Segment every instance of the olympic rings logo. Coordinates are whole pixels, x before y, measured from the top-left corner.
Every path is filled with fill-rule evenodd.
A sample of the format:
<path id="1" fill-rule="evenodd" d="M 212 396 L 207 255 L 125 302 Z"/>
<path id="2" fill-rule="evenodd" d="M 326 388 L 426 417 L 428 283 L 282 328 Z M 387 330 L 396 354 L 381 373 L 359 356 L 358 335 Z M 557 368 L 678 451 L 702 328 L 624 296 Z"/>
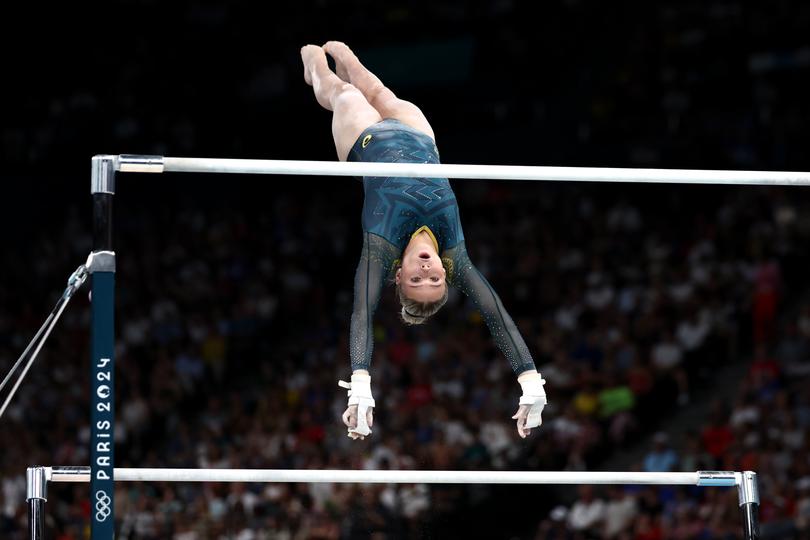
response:
<path id="1" fill-rule="evenodd" d="M 100 490 L 95 493 L 96 501 L 95 507 L 96 511 L 96 522 L 104 522 L 112 513 L 111 504 L 111 499 L 104 490 Z"/>

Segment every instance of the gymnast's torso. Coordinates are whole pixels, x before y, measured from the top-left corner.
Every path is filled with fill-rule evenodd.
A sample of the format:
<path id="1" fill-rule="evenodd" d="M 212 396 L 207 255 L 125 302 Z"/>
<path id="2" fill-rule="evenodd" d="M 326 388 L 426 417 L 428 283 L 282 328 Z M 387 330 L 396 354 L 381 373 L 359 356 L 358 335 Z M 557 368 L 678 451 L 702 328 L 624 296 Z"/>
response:
<path id="1" fill-rule="evenodd" d="M 535 369 L 531 355 L 523 339 L 491 285 L 472 263 L 467 254 L 455 195 L 446 178 L 400 178 L 364 177 L 365 196 L 362 220 L 364 241 L 354 283 L 355 296 L 350 328 L 350 356 L 353 370 L 369 368 L 373 347 L 372 319 L 384 285 L 391 277 L 399 259 L 412 236 L 425 228 L 433 236 L 447 272 L 447 281 L 471 299 L 481 313 L 496 344 L 503 353 L 516 373 Z M 396 120 L 385 120 L 369 127 L 360 136 L 349 153 L 348 161 L 381 162 L 439 163 L 439 158 L 435 143 L 429 136 Z"/>
<path id="2" fill-rule="evenodd" d="M 401 252 L 415 233 L 425 229 L 431 234 L 439 247 L 439 254 L 458 245 L 464 240 L 456 198 L 448 180 L 444 178 L 363 177 L 365 196 L 362 218 L 363 231 L 386 239 Z M 348 161 L 374 162 L 439 163 L 438 151 L 434 142 L 429 136 L 396 120 L 388 119 L 372 125 L 362 133 L 349 153 Z"/>

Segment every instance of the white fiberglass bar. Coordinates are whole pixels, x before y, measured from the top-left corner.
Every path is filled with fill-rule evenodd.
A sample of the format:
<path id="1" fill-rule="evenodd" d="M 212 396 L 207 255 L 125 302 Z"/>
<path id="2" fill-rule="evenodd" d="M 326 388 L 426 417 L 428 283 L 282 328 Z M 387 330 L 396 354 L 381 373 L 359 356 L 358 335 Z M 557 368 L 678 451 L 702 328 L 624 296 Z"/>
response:
<path id="1" fill-rule="evenodd" d="M 334 176 L 421 177 L 441 177 L 461 179 L 559 181 L 700 184 L 755 185 L 810 185 L 810 173 L 804 172 L 668 169 L 522 166 L 389 163 L 233 159 L 193 158 L 120 155 L 115 157 L 117 169 L 123 172 L 183 172 Z"/>
<path id="2" fill-rule="evenodd" d="M 651 473 L 644 472 L 516 471 L 429 471 L 407 470 L 306 470 L 284 469 L 191 469 L 151 468 L 115 468 L 114 481 L 200 482 L 343 483 L 416 483 L 439 484 L 627 484 L 733 486 L 740 482 L 740 473 L 723 471 Z M 45 473 L 47 480 L 54 482 L 90 482 L 90 467 L 47 467 Z"/>

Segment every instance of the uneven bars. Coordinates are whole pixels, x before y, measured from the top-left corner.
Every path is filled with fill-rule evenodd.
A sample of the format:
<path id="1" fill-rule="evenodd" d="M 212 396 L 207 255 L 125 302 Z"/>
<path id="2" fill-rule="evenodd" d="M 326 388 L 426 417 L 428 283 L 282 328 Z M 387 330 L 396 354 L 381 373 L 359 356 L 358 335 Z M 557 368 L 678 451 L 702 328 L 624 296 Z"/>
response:
<path id="1" fill-rule="evenodd" d="M 651 183 L 746 185 L 781 185 L 810 186 L 810 172 L 754 171 L 677 169 L 614 168 L 536 166 L 471 165 L 407 163 L 385 163 L 273 160 L 195 158 L 136 155 L 108 155 L 94 158 L 112 160 L 115 170 L 123 172 L 157 173 L 166 172 L 223 173 L 286 175 L 401 177 L 416 177 L 505 180 Z"/>
<path id="2" fill-rule="evenodd" d="M 741 473 L 729 471 L 671 472 L 660 473 L 650 472 L 596 472 L 574 471 L 451 471 L 387 470 L 312 470 L 280 469 L 182 469 L 160 468 L 114 468 L 114 481 L 221 482 L 272 483 L 413 483 L 440 484 L 633 484 L 656 485 L 737 486 L 741 481 Z M 90 467 L 45 467 L 45 478 L 52 482 L 90 482 Z"/>

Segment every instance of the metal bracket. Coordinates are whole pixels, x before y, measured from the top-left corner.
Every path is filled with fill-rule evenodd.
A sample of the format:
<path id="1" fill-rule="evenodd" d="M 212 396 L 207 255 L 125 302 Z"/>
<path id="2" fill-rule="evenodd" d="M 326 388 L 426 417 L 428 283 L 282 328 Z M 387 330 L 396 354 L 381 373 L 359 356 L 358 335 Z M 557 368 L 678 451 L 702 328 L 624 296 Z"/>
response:
<path id="1" fill-rule="evenodd" d="M 85 265 L 85 266 L 91 274 L 97 272 L 110 272 L 114 273 L 116 270 L 116 265 L 115 252 L 111 251 L 95 251 L 90 254 Z"/>
<path id="2" fill-rule="evenodd" d="M 163 156 L 151 155 L 132 155 L 125 154 L 117 156 L 117 170 L 123 172 L 152 173 L 160 173 L 164 172 L 164 160 Z"/>
<path id="3" fill-rule="evenodd" d="M 698 481 L 697 485 L 707 487 L 711 486 L 718 487 L 725 487 L 738 486 L 740 483 L 740 473 L 732 471 L 698 471 Z"/>
<path id="4" fill-rule="evenodd" d="M 117 166 L 118 156 L 112 155 L 97 155 L 92 157 L 91 180 L 91 194 L 102 193 L 115 194 L 115 173 Z"/>
<path id="5" fill-rule="evenodd" d="M 742 506 L 751 503 L 758 505 L 760 504 L 760 500 L 758 491 L 757 474 L 752 471 L 744 471 L 741 475 L 741 480 L 738 485 L 739 505 Z"/>
<path id="6" fill-rule="evenodd" d="M 39 466 L 35 466 L 33 467 L 29 467 L 26 472 L 26 500 L 39 499 L 47 502 L 47 484 L 48 482 L 47 467 Z"/>

